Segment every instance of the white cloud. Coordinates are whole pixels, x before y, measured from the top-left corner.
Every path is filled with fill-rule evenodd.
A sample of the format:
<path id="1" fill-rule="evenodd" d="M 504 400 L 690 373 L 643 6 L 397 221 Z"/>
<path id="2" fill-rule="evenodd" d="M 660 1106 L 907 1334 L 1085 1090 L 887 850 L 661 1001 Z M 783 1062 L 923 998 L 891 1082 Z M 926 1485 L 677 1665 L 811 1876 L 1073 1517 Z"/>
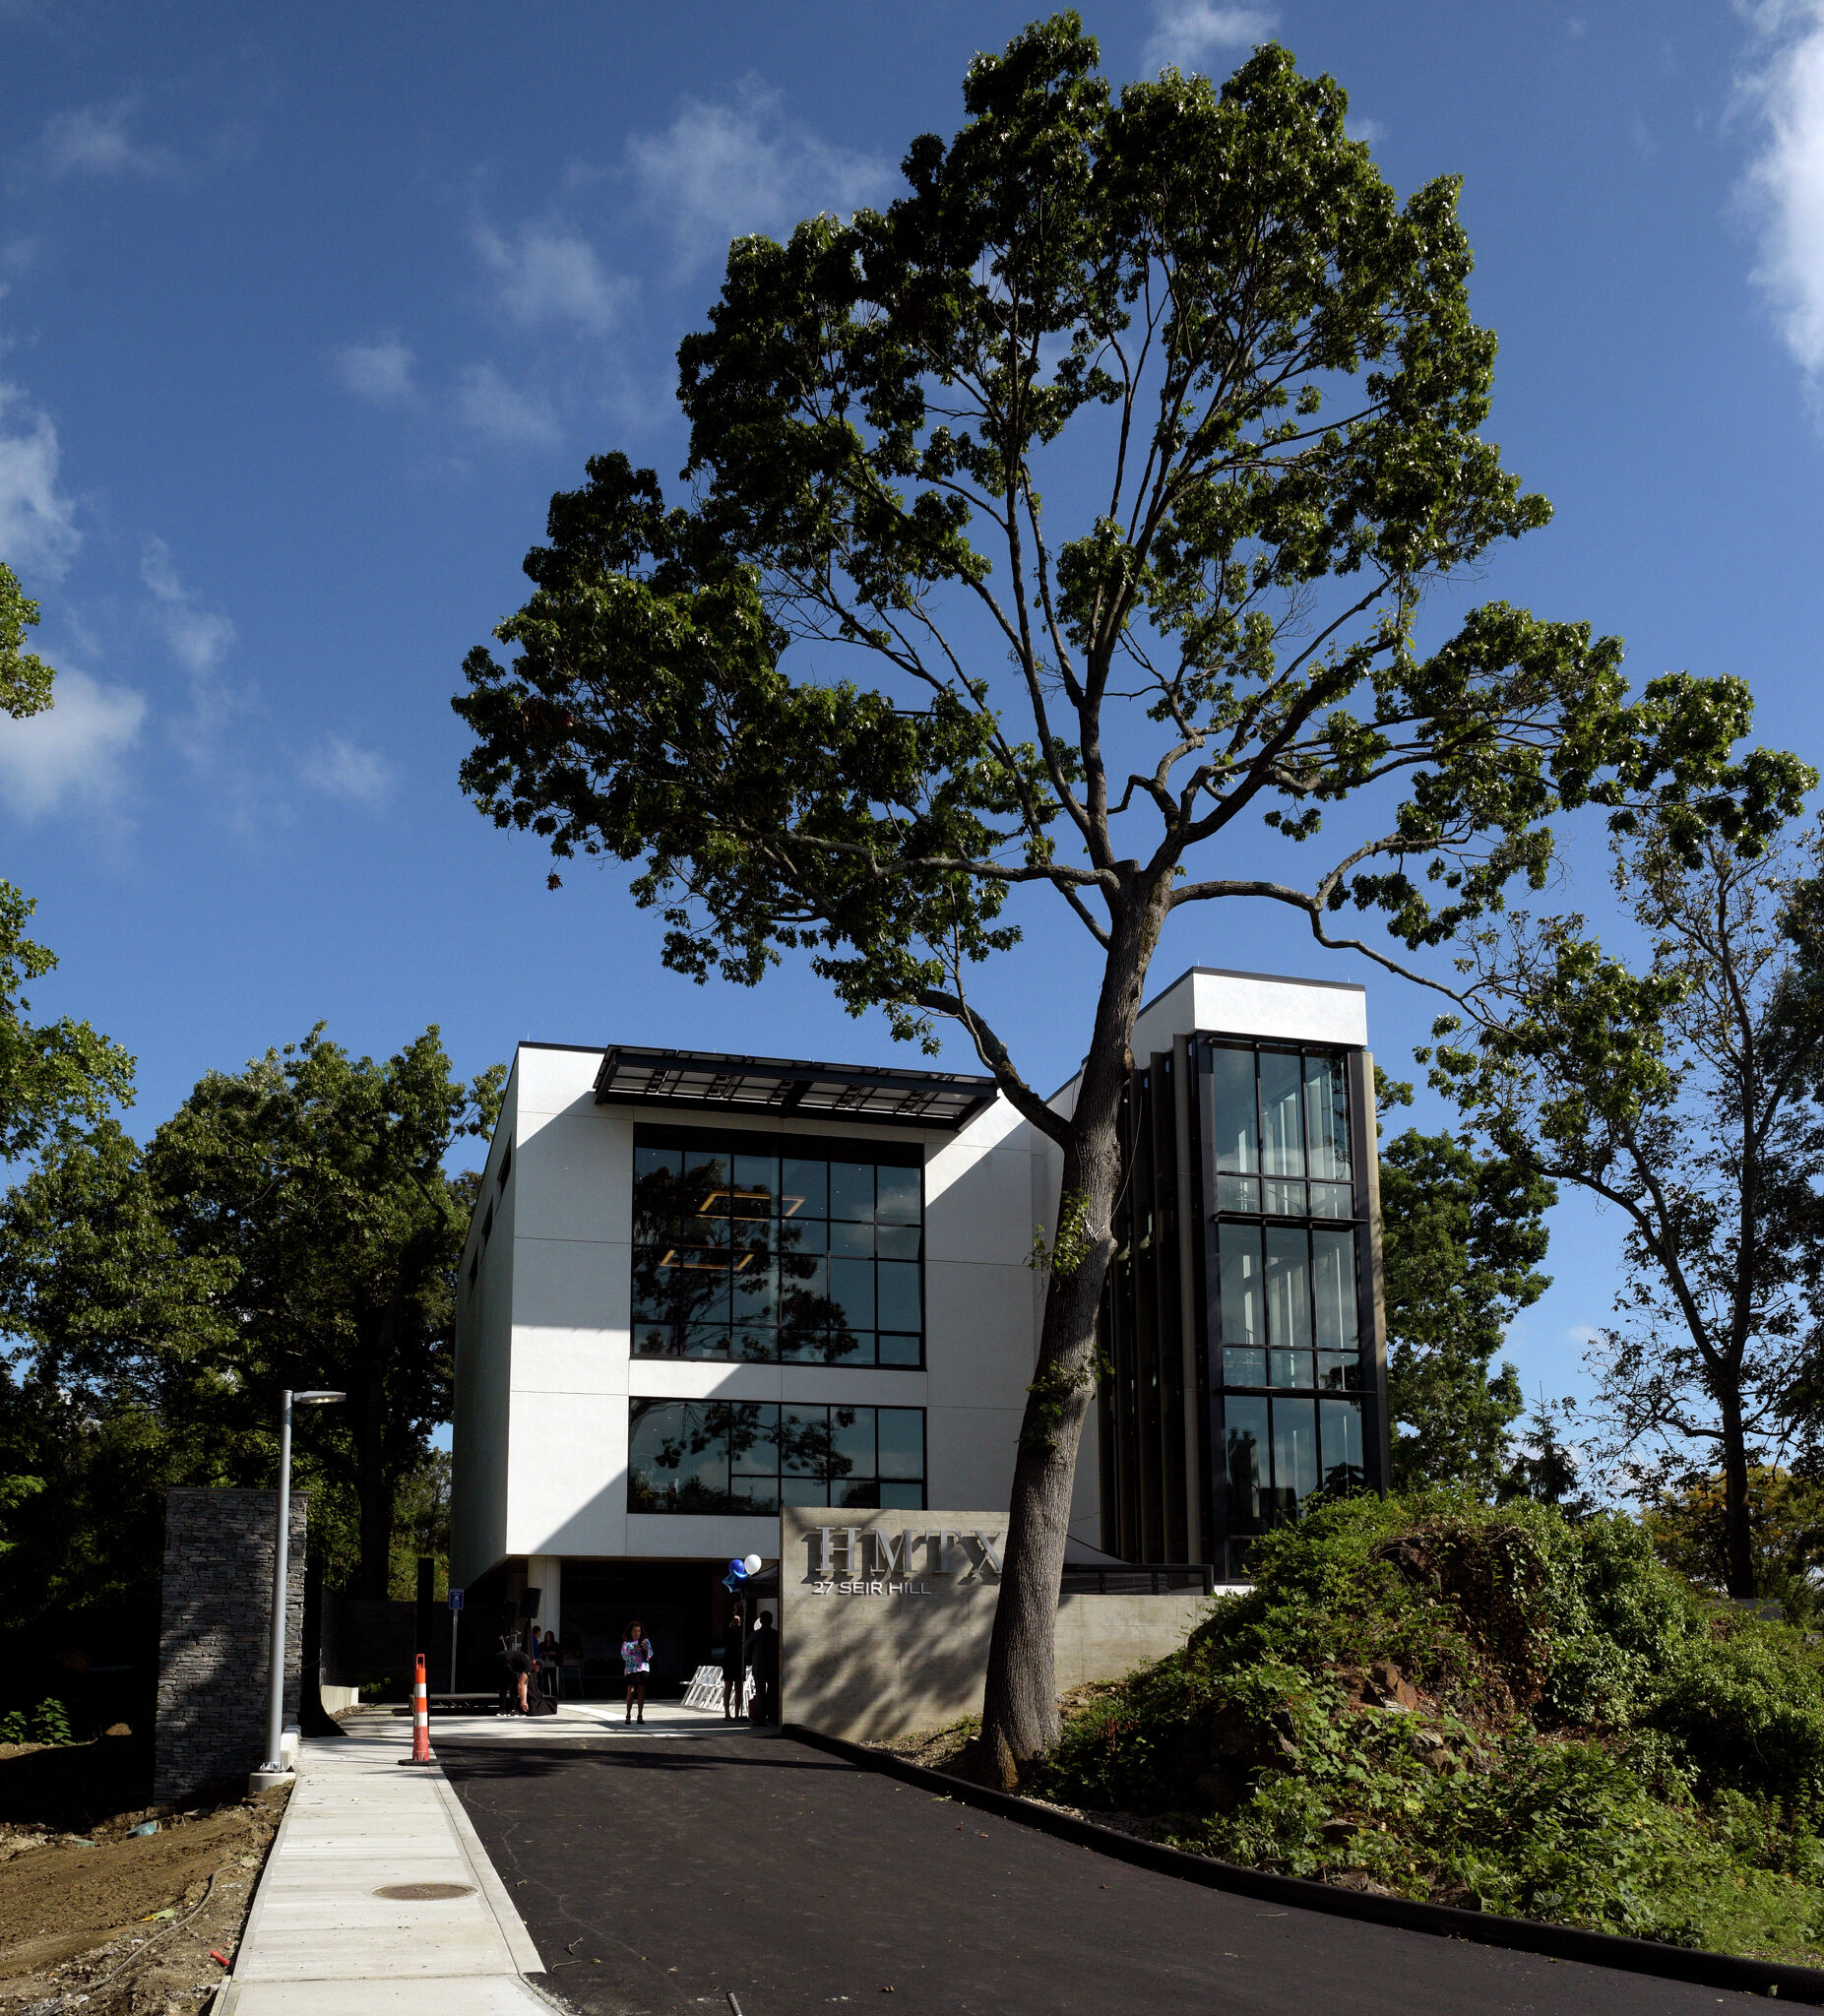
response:
<path id="1" fill-rule="evenodd" d="M 1824 3 L 1805 0 L 1805 4 L 1761 6 L 1749 16 L 1768 46 L 1760 68 L 1747 87 L 1763 120 L 1762 146 L 1747 171 L 1747 191 L 1760 224 L 1760 259 L 1751 276 L 1766 298 L 1783 341 L 1805 375 L 1810 390 L 1824 411 Z"/>
<path id="2" fill-rule="evenodd" d="M 168 546 L 163 539 L 152 536 L 143 543 L 141 568 L 142 578 L 154 597 L 157 621 L 172 654 L 190 672 L 194 680 L 207 680 L 237 639 L 231 619 L 203 607 L 181 584 L 172 565 Z"/>
<path id="3" fill-rule="evenodd" d="M 305 784 L 327 794 L 375 808 L 379 807 L 391 793 L 395 776 L 392 765 L 377 753 L 332 735 L 318 752 L 300 765 L 299 774 Z"/>
<path id="4" fill-rule="evenodd" d="M 108 175 L 126 173 L 155 177 L 176 166 L 176 158 L 168 150 L 137 144 L 127 130 L 136 105 L 130 96 L 107 106 L 88 106 L 52 115 L 43 129 L 40 145 L 45 167 L 54 178 L 75 172 Z"/>
<path id="5" fill-rule="evenodd" d="M 635 289 L 632 282 L 604 271 L 593 246 L 583 237 L 555 226 L 522 225 L 511 242 L 486 221 L 477 221 L 473 233 L 476 251 L 497 282 L 497 301 L 516 322 L 532 327 L 554 323 L 574 325 L 586 333 L 602 336 L 615 326 Z"/>
<path id="6" fill-rule="evenodd" d="M 505 380 L 491 362 L 467 367 L 460 373 L 454 402 L 459 418 L 472 430 L 498 442 L 517 445 L 554 445 L 560 438 L 560 427 L 549 401 L 541 392 L 520 390 Z"/>
<path id="7" fill-rule="evenodd" d="M 896 177 L 886 160 L 830 146 L 817 135 L 780 118 L 778 96 L 750 86 L 734 106 L 688 100 L 664 133 L 630 139 L 626 153 L 646 209 L 668 224 L 673 237 L 675 265 L 680 275 L 708 260 L 721 260 L 732 238 L 751 232 L 783 233 L 802 218 L 826 210 L 842 215 L 889 195 Z"/>
<path id="8" fill-rule="evenodd" d="M 1200 70 L 1208 57 L 1219 51 L 1246 51 L 1269 37 L 1277 25 L 1278 14 L 1260 7 L 1216 5 L 1213 0 L 1154 0 L 1155 29 L 1142 52 L 1141 69 L 1151 74 L 1170 64 L 1186 72 Z"/>
<path id="9" fill-rule="evenodd" d="M 1384 122 L 1368 117 L 1357 118 L 1352 114 L 1346 121 L 1349 139 L 1371 146 L 1388 138 L 1389 129 Z"/>
<path id="10" fill-rule="evenodd" d="M 83 671 L 65 668 L 57 674 L 51 708 L 20 722 L 0 717 L 0 797 L 17 816 L 31 821 L 75 803 L 117 814 L 124 788 L 121 760 L 138 739 L 147 710 L 143 696 L 127 687 L 102 685 Z"/>
<path id="11" fill-rule="evenodd" d="M 335 353 L 335 367 L 346 389 L 375 404 L 409 404 L 415 401 L 416 393 L 413 380 L 414 354 L 396 335 L 388 334 L 367 343 L 343 345 Z"/>
<path id="12" fill-rule="evenodd" d="M 57 432 L 48 415 L 32 405 L 21 387 L 0 380 L 0 558 L 16 569 L 34 570 L 60 580 L 82 539 L 74 524 L 75 504 L 56 487 L 60 454 Z"/>

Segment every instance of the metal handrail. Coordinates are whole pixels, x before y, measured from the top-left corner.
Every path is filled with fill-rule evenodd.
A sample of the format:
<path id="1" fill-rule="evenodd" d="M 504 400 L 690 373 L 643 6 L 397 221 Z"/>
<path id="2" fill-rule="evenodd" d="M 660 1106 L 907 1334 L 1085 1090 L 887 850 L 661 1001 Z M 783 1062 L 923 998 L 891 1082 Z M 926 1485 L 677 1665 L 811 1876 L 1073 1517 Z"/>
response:
<path id="1" fill-rule="evenodd" d="M 1211 1564 L 1122 1564 L 1117 1566 L 1066 1565 L 1062 1573 L 1060 1594 L 1150 1595 L 1194 1591 L 1207 1596 L 1215 1592 L 1215 1570 Z"/>

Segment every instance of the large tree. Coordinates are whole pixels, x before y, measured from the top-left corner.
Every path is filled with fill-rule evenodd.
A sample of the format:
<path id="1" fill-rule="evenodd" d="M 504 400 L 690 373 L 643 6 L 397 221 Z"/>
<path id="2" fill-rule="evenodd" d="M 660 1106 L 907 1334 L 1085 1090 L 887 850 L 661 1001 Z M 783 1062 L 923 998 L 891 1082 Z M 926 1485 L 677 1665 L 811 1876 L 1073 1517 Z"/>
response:
<path id="1" fill-rule="evenodd" d="M 1785 835 L 1749 858 L 1714 836 L 1694 843 L 1674 821 L 1655 818 L 1616 837 L 1614 886 L 1646 944 L 1634 963 L 1601 952 L 1578 915 L 1516 919 L 1478 939 L 1474 957 L 1488 984 L 1470 992 L 1471 1018 L 1441 1021 L 1433 1074 L 1499 1155 L 1610 1206 L 1621 1223 L 1625 1268 L 1614 1323 L 1593 1354 L 1611 1453 L 1656 1492 L 1687 1491 L 1713 1473 L 1722 1476 L 1725 1582 L 1732 1597 L 1757 1594 L 1750 1471 L 1803 1430 L 1824 1385 L 1816 1306 L 1822 1212 L 1813 1185 L 1824 1148 L 1824 833 Z"/>
<path id="2" fill-rule="evenodd" d="M 969 67 L 962 131 L 912 143 L 901 201 L 733 244 L 710 325 L 679 351 L 691 502 L 667 508 L 657 478 L 614 453 L 591 461 L 586 487 L 554 498 L 529 602 L 495 633 L 518 657 L 472 652 L 457 708 L 476 735 L 462 781 L 487 817 L 545 836 L 557 857 L 599 853 L 643 864 L 634 891 L 664 914 L 671 966 L 748 983 L 799 949 L 851 1009 L 884 1008 L 896 1033 L 934 1047 L 941 1019 L 959 1025 L 1015 1108 L 1062 1149 L 1062 1191 L 1038 1359 L 1019 1440 L 984 1709 L 984 1753 L 1005 1782 L 1054 1734 L 1052 1630 L 1073 1467 L 1095 1377 L 1095 1334 L 1119 1176 L 1118 1106 L 1150 962 L 1172 914 L 1217 899 L 1274 903 L 1378 959 L 1445 940 L 1516 876 L 1544 874 L 1554 811 L 1673 792 L 1733 829 L 1789 785 L 1777 766 L 1730 767 L 1748 710 L 1739 684 L 1663 680 L 1630 705 L 1614 641 L 1493 603 L 1424 651 L 1415 624 L 1425 592 L 1547 518 L 1483 438 L 1495 345 L 1469 312 L 1470 252 L 1448 176 L 1399 201 L 1345 126 L 1345 93 L 1267 45 L 1223 86 L 1173 73 L 1112 93 L 1075 15 L 1054 16 Z M 976 963 L 1012 948 L 1039 897 L 1079 925 L 1095 1000 L 1069 1112 L 1040 1098 L 973 987 Z M 1341 930 L 1350 908 L 1382 913 L 1396 948 Z M 1329 807 L 1347 807 L 1349 828 L 1310 862 Z"/>

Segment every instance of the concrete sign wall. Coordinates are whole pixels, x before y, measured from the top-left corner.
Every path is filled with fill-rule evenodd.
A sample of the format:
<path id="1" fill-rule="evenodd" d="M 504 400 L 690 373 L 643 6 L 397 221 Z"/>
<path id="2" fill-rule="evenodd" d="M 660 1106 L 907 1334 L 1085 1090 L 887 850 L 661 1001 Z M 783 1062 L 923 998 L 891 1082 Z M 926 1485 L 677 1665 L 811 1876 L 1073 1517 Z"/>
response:
<path id="1" fill-rule="evenodd" d="M 861 1741 L 936 1727 L 980 1710 L 1007 1523 L 1007 1512 L 786 1509 L 781 1515 L 782 1715 L 786 1720 Z M 1210 1602 L 1198 1593 L 1156 1596 L 1071 1596 L 1060 1606 L 1057 1641 L 1059 1691 L 1089 1680 L 1110 1678 L 1180 1648 Z"/>

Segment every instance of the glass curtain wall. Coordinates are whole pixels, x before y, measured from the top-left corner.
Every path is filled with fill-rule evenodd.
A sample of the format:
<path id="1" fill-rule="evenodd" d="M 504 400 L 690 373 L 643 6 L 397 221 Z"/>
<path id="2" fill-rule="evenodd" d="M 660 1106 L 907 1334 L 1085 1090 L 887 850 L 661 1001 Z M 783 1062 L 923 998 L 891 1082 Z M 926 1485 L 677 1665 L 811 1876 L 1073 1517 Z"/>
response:
<path id="1" fill-rule="evenodd" d="M 775 1515 L 785 1506 L 923 1509 L 925 1446 L 923 1410 L 909 1408 L 634 1399 L 630 1403 L 627 1505 L 630 1512 Z"/>
<path id="2" fill-rule="evenodd" d="M 1358 1487 L 1364 1480 L 1362 1401 L 1371 1378 L 1358 1300 L 1358 1241 L 1362 1233 L 1353 1187 L 1347 1057 L 1331 1052 L 1213 1044 L 1209 1053 L 1217 1193 L 1208 1315 L 1227 1534 L 1241 1540 L 1290 1519 L 1318 1491 Z"/>
<path id="3" fill-rule="evenodd" d="M 679 1357 L 914 1367 L 922 1363 L 922 1171 L 917 1149 L 644 1126 L 634 1130 L 632 1354 L 641 1357 Z"/>

